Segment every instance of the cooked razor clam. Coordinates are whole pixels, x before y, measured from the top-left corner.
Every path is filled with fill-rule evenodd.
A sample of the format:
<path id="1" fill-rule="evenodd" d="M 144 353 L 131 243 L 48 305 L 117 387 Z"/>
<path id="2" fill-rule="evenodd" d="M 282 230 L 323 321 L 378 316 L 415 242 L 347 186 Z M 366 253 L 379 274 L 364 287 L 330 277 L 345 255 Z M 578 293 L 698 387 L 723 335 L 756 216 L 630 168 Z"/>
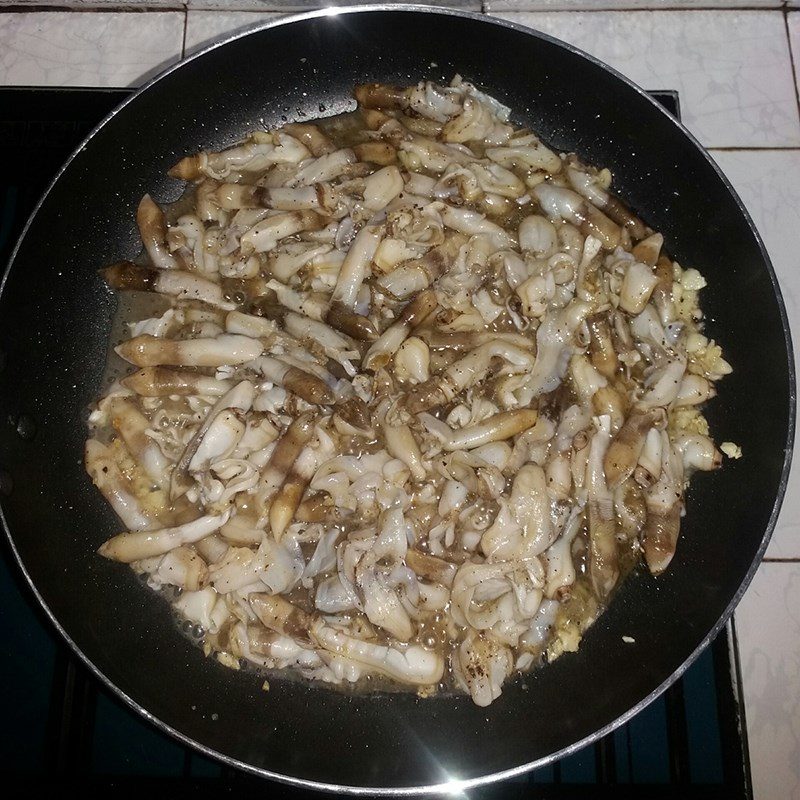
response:
<path id="1" fill-rule="evenodd" d="M 85 469 L 120 519 L 120 530 L 99 546 L 101 556 L 130 566 L 170 600 L 177 616 L 201 630 L 204 651 L 228 667 L 243 664 L 334 684 L 467 694 L 481 707 L 495 701 L 509 676 L 572 651 L 632 568 L 660 575 L 676 554 L 689 477 L 723 463 L 701 411 L 730 367 L 703 329 L 698 293 L 706 281 L 668 257 L 668 242 L 612 193 L 610 172 L 549 148 L 531 131 L 511 123 L 509 109 L 458 76 L 447 87 L 424 81 L 408 88 L 371 83 L 354 88 L 360 108 L 351 114 L 254 133 L 225 150 L 187 155 L 169 173 L 189 183 L 185 197 L 169 208 L 145 194 L 135 213 L 144 249 L 100 270 L 109 288 L 160 303 L 154 316 L 127 320 L 130 335 L 113 349 L 136 369 L 111 384 L 90 415 Z"/>

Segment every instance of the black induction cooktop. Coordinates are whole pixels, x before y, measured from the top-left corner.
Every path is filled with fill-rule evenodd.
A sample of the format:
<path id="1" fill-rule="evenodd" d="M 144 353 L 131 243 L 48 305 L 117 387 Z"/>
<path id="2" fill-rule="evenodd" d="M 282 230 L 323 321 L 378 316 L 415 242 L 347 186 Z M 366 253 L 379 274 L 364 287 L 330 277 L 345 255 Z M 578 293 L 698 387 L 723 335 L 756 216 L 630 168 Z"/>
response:
<path id="1" fill-rule="evenodd" d="M 57 782 L 60 787 L 91 785 L 100 789 L 155 791 L 156 796 L 178 797 L 229 794 L 247 787 L 273 797 L 299 797 L 311 794 L 242 774 L 196 753 L 163 734 L 115 699 L 84 667 L 54 632 L 22 580 L 3 539 L 3 557 L 0 561 L 0 636 L 6 656 L 0 660 L 3 720 L 0 737 L 0 773 L 21 775 L 28 790 L 43 782 Z M 675 684 L 628 723 L 595 744 L 532 773 L 468 793 L 474 798 L 663 798 L 736 800 L 750 797 L 748 764 L 733 631 L 730 624 Z M 98 122 L 131 92 L 127 90 L 6 88 L 0 90 L 0 273 L 4 270 L 16 240 L 42 192 L 71 151 Z M 679 110 L 676 92 L 652 92 L 677 117 Z M 0 453 L 0 493 L 5 484 Z M 0 423 L 16 425 L 15 419 Z"/>

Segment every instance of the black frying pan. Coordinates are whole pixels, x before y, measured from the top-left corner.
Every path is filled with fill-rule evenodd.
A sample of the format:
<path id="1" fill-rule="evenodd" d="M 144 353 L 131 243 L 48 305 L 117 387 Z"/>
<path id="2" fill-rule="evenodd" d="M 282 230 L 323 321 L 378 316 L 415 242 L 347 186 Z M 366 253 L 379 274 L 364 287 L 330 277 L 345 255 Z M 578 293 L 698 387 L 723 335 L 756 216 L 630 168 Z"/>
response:
<path id="1" fill-rule="evenodd" d="M 22 567 L 45 609 L 79 655 L 127 702 L 163 729 L 213 755 L 268 776 L 325 788 L 413 791 L 459 781 L 477 783 L 529 768 L 593 740 L 643 707 L 681 673 L 727 618 L 752 577 L 775 523 L 791 456 L 795 392 L 788 326 L 774 273 L 753 224 L 725 179 L 693 138 L 639 89 L 592 59 L 548 37 L 477 15 L 430 9 L 391 9 L 307 15 L 269 25 L 194 57 L 161 76 L 111 115 L 67 164 L 36 211 L 17 249 L 0 301 L 0 343 L 7 357 L 0 379 L 0 420 L 28 418 L 21 437 L 11 425 L 0 426 L 2 465 L 14 482 L 2 505 L 5 523 Z M 456 71 L 491 92 L 558 150 L 576 151 L 589 162 L 612 168 L 617 190 L 646 221 L 665 235 L 667 248 L 682 264 L 697 267 L 711 285 L 703 297 L 709 335 L 722 342 L 734 370 L 707 411 L 716 439 L 740 443 L 744 458 L 694 482 L 676 558 L 667 574 L 655 580 L 640 568 L 627 580 L 610 608 L 587 634 L 579 651 L 510 684 L 489 709 L 476 708 L 466 697 L 419 700 L 409 693 L 353 696 L 298 682 L 274 679 L 268 695 L 256 674 L 237 674 L 209 661 L 181 635 L 164 602 L 141 586 L 131 571 L 101 559 L 94 551 L 120 524 L 85 474 L 81 462 L 87 405 L 97 396 L 115 300 L 95 269 L 140 250 L 133 210 L 146 190 L 162 201 L 175 200 L 184 188 L 165 173 L 185 153 L 230 145 L 252 127 L 350 110 L 352 84 L 372 80 L 406 83 L 420 79 L 448 80 Z"/>

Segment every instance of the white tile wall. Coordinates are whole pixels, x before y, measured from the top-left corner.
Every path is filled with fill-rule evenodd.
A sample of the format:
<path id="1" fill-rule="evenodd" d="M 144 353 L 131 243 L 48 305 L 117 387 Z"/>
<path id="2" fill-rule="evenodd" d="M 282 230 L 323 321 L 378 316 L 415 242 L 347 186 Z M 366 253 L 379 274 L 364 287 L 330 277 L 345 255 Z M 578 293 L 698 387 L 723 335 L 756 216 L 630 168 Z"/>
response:
<path id="1" fill-rule="evenodd" d="M 543 10 L 554 11 L 596 9 L 601 10 L 612 9 L 616 10 L 639 9 L 688 9 L 700 7 L 730 8 L 739 7 L 749 7 L 780 8 L 783 4 L 782 0 L 485 0 L 485 10 L 490 13 L 498 11 L 534 11 Z"/>
<path id="2" fill-rule="evenodd" d="M 736 611 L 736 625 L 743 682 L 752 774 L 755 800 L 800 800 L 800 563 L 764 563 Z"/>
<path id="3" fill-rule="evenodd" d="M 726 174 L 749 210 L 764 240 L 779 279 L 792 328 L 795 332 L 796 366 L 800 365 L 800 279 L 800 257 L 795 235 L 800 228 L 800 152 L 792 150 L 774 151 L 717 151 L 712 154 Z M 796 461 L 791 473 L 788 490 L 777 526 L 766 555 L 772 558 L 800 558 L 800 461 Z"/>
<path id="4" fill-rule="evenodd" d="M 497 16 L 546 32 L 591 53 L 647 89 L 672 88 L 680 91 L 685 124 L 708 146 L 800 146 L 800 124 L 783 15 L 776 11 L 634 11 L 630 12 L 584 12 L 502 13 Z"/>
<path id="5" fill-rule="evenodd" d="M 140 84 L 180 58 L 185 15 L 179 12 L 114 13 L 31 12 L 27 13 L 0 14 L 0 85 L 50 85 L 123 87 Z"/>
<path id="6" fill-rule="evenodd" d="M 785 5 L 785 0 L 487 0 L 484 5 L 485 11 L 553 11 L 595 9 L 606 10 L 647 9 L 689 9 L 698 7 L 709 8 L 734 8 L 739 7 L 780 8 Z M 321 6 L 320 0 L 0 0 L 0 6 L 50 6 L 78 8 L 96 8 L 100 7 L 137 8 L 181 7 L 187 5 L 194 8 L 209 9 L 279 11 L 307 9 Z M 479 0 L 427 0 L 428 5 L 442 5 L 479 10 L 481 6 Z M 331 0 L 323 5 L 354 5 L 366 4 L 370 0 Z M 800 6 L 800 0 L 788 0 L 788 6 Z M 397 0 L 397 2 L 413 2 L 416 0 Z"/>
<path id="7" fill-rule="evenodd" d="M 200 11 L 188 10 L 187 15 L 185 42 L 185 54 L 188 55 L 228 35 L 239 32 L 263 22 L 282 16 L 281 14 L 272 12 L 246 12 Z"/>
<path id="8" fill-rule="evenodd" d="M 112 10 L 117 8 L 122 9 L 147 9 L 152 8 L 160 10 L 166 8 L 173 9 L 183 9 L 184 3 L 180 0 L 47 0 L 43 2 L 39 0 L 0 0 L 0 7 L 7 6 L 18 6 L 33 7 L 40 6 L 77 9 L 78 10 L 89 9 Z"/>
<path id="9" fill-rule="evenodd" d="M 306 11 L 322 7 L 349 5 L 353 6 L 369 4 L 370 0 L 313 0 L 186 0 L 187 6 L 191 9 L 203 9 L 265 11 L 279 11 L 285 13 L 296 11 Z M 481 0 L 427 0 L 427 5 L 448 6 L 475 11 L 481 11 Z M 399 4 L 406 4 L 415 2 L 415 0 L 394 0 Z"/>

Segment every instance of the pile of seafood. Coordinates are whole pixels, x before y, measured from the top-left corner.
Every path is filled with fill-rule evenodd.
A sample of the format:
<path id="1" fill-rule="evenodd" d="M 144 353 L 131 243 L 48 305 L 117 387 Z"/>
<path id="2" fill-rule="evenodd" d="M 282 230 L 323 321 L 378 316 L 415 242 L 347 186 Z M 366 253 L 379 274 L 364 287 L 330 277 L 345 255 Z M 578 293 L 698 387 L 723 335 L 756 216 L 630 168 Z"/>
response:
<path id="1" fill-rule="evenodd" d="M 706 282 L 695 269 L 684 269 L 662 250 L 663 240 L 609 191 L 612 174 L 550 149 L 531 131 L 511 125 L 509 109 L 457 76 L 448 87 L 427 82 L 406 88 L 375 84 L 356 86 L 357 111 L 345 116 L 254 132 L 230 149 L 184 157 L 169 174 L 188 183 L 186 196 L 166 210 L 146 194 L 136 213 L 144 249 L 141 257 L 101 271 L 111 290 L 150 294 L 157 312 L 132 322 L 116 353 L 137 370 L 113 382 L 90 414 L 85 468 L 127 529 L 99 547 L 103 557 L 129 564 L 201 637 L 206 653 L 233 669 L 248 664 L 336 684 L 411 688 L 423 696 L 446 690 L 466 691 L 482 707 L 497 699 L 508 676 L 577 649 L 582 635 L 607 605 L 622 578 L 642 560 L 655 576 L 667 569 L 675 551 L 689 476 L 722 463 L 700 408 L 730 368 L 716 343 L 703 336 L 698 294 Z"/>

